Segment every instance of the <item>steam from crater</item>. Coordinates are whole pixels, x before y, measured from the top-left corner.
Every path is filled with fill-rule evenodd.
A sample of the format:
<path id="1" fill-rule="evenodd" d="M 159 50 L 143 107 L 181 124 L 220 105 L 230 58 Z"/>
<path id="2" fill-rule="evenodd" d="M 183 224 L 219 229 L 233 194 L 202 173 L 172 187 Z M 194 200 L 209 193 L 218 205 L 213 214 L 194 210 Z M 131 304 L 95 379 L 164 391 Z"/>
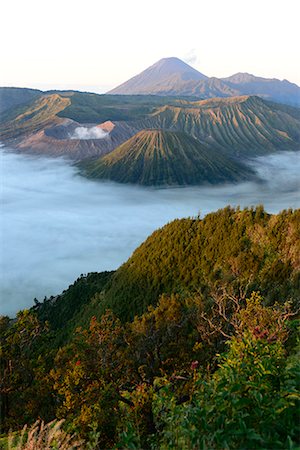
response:
<path id="1" fill-rule="evenodd" d="M 103 139 L 107 137 L 108 137 L 109 133 L 105 131 L 101 128 L 97 126 L 92 126 L 94 127 L 76 127 L 73 133 L 70 137 L 70 139 L 90 140 L 91 139 Z"/>

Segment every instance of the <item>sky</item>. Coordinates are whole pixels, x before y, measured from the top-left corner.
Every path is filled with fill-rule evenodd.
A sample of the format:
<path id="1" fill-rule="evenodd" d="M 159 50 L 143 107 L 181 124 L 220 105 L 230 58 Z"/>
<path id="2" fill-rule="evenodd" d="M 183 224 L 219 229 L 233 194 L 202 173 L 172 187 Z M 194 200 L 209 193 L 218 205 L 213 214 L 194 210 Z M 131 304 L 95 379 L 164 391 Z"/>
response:
<path id="1" fill-rule="evenodd" d="M 207 76 L 226 77 L 238 72 L 246 72 L 265 77 L 285 79 L 300 85 L 299 30 L 300 0 L 172 0 L 87 0 L 83 1 L 71 0 L 3 0 L 0 9 L 1 68 L 0 75 L 0 86 L 33 87 L 43 89 L 75 89 L 103 93 L 135 75 L 162 58 L 174 56 L 179 57 Z"/>

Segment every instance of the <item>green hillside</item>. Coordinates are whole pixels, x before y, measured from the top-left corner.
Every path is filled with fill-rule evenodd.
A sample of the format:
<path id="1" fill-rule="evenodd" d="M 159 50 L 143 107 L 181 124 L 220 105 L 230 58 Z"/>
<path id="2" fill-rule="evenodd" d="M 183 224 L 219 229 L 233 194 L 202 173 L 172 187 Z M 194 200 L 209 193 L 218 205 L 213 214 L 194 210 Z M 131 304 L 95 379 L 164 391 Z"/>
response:
<path id="1" fill-rule="evenodd" d="M 202 220 L 193 218 L 176 220 L 156 231 L 135 251 L 130 259 L 116 271 L 106 288 L 105 305 L 113 309 L 119 316 L 128 319 L 138 313 L 144 312 L 148 305 L 156 303 L 161 293 L 183 292 L 196 290 L 207 294 L 217 286 L 230 285 L 231 289 L 249 285 L 249 289 L 258 289 L 271 301 L 279 300 L 283 296 L 290 296 L 295 299 L 300 298 L 300 268 L 298 256 L 300 252 L 300 210 L 283 212 L 278 215 L 269 215 L 260 208 L 240 211 L 229 207 L 207 216 Z"/>
<path id="2" fill-rule="evenodd" d="M 91 178 L 102 178 L 125 183 L 134 183 L 146 185 L 188 185 L 209 183 L 214 184 L 228 182 L 235 182 L 251 178 L 252 172 L 241 164 L 216 151 L 208 145 L 202 144 L 195 139 L 184 133 L 159 130 L 142 130 L 109 154 L 95 161 L 79 164 L 83 169 L 83 174 Z"/>
<path id="3" fill-rule="evenodd" d="M 127 449 L 218 449 L 222 448 L 239 449 L 295 449 L 299 447 L 299 344 L 297 333 L 300 291 L 300 210 L 287 210 L 275 215 L 267 214 L 262 207 L 241 210 L 228 207 L 204 217 L 176 220 L 153 233 L 115 273 L 93 273 L 81 277 L 58 297 L 47 299 L 30 310 L 20 311 L 15 319 L 0 317 L 1 358 L 0 373 L 1 447 L 6 448 L 8 430 L 14 430 L 9 440 L 28 441 L 26 448 L 38 449 L 56 447 L 67 448 L 76 438 L 78 450 Z M 25 448 L 22 442 L 15 448 Z"/>
<path id="4" fill-rule="evenodd" d="M 49 301 L 39 306 L 38 311 L 44 319 L 48 319 L 58 328 L 64 328 L 64 322 L 69 320 L 73 328 L 78 324 L 86 324 L 92 315 L 103 313 L 106 307 L 111 308 L 123 321 L 145 312 L 149 305 L 155 305 L 162 293 L 176 293 L 187 294 L 195 291 L 207 298 L 221 287 L 228 288 L 231 293 L 243 288 L 247 291 L 260 290 L 271 303 L 282 298 L 291 298 L 299 302 L 300 294 L 300 266 L 298 256 L 300 252 L 300 210 L 288 210 L 276 215 L 269 215 L 262 208 L 239 210 L 228 207 L 208 215 L 204 219 L 194 218 L 175 220 L 153 233 L 115 273 L 91 274 L 78 280 L 53 302 Z"/>

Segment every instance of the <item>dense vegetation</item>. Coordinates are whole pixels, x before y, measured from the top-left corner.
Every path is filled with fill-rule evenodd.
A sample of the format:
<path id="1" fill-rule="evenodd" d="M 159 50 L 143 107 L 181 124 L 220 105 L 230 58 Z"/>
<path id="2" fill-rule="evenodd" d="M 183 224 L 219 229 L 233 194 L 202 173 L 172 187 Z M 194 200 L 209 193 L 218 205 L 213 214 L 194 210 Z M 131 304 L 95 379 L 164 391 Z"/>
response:
<path id="1" fill-rule="evenodd" d="M 206 296 L 211 290 L 229 288 L 236 291 L 239 289 L 260 290 L 269 302 L 282 298 L 300 299 L 300 263 L 299 259 L 300 249 L 300 211 L 287 210 L 277 215 L 269 215 L 261 208 L 241 210 L 228 207 L 215 213 L 209 214 L 202 220 L 198 218 L 191 218 L 176 220 L 156 231 L 134 252 L 131 258 L 116 271 L 106 289 L 105 304 L 119 315 L 128 319 L 139 313 L 143 313 L 149 304 L 154 304 L 162 293 L 182 293 L 196 290 Z"/>
<path id="2" fill-rule="evenodd" d="M 1 425 L 3 434 L 42 419 L 47 422 L 63 418 L 66 433 L 78 435 L 79 448 L 186 449 L 194 448 L 213 449 L 296 449 L 299 444 L 300 366 L 298 356 L 297 321 L 300 284 L 300 210 L 288 210 L 276 215 L 269 215 L 262 208 L 237 210 L 228 207 L 205 217 L 177 220 L 156 231 L 117 272 L 83 275 L 58 298 L 47 299 L 28 311 L 20 312 L 14 321 L 2 316 L 0 324 L 1 342 Z"/>

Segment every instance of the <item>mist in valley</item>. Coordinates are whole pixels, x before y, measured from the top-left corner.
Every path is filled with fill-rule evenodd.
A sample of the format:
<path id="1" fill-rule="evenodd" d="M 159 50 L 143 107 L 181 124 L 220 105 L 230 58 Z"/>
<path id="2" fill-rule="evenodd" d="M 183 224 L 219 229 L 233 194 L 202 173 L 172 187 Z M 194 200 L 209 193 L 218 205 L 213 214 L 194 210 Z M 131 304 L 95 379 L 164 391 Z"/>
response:
<path id="1" fill-rule="evenodd" d="M 0 314 L 14 315 L 19 309 L 32 306 L 35 297 L 42 301 L 45 296 L 56 295 L 69 286 L 79 275 L 94 271 L 112 270 L 118 268 L 145 239 L 151 232 L 176 218 L 204 215 L 230 204 L 245 206 L 264 204 L 266 211 L 276 213 L 283 209 L 300 207 L 300 152 L 286 152 L 255 159 L 251 163 L 263 181 L 215 187 L 192 187 L 160 189 L 140 187 L 88 180 L 79 175 L 77 169 L 64 159 L 53 159 L 14 154 L 2 148 L 0 155 L 1 190 L 1 224 L 0 228 L 1 262 Z"/>

